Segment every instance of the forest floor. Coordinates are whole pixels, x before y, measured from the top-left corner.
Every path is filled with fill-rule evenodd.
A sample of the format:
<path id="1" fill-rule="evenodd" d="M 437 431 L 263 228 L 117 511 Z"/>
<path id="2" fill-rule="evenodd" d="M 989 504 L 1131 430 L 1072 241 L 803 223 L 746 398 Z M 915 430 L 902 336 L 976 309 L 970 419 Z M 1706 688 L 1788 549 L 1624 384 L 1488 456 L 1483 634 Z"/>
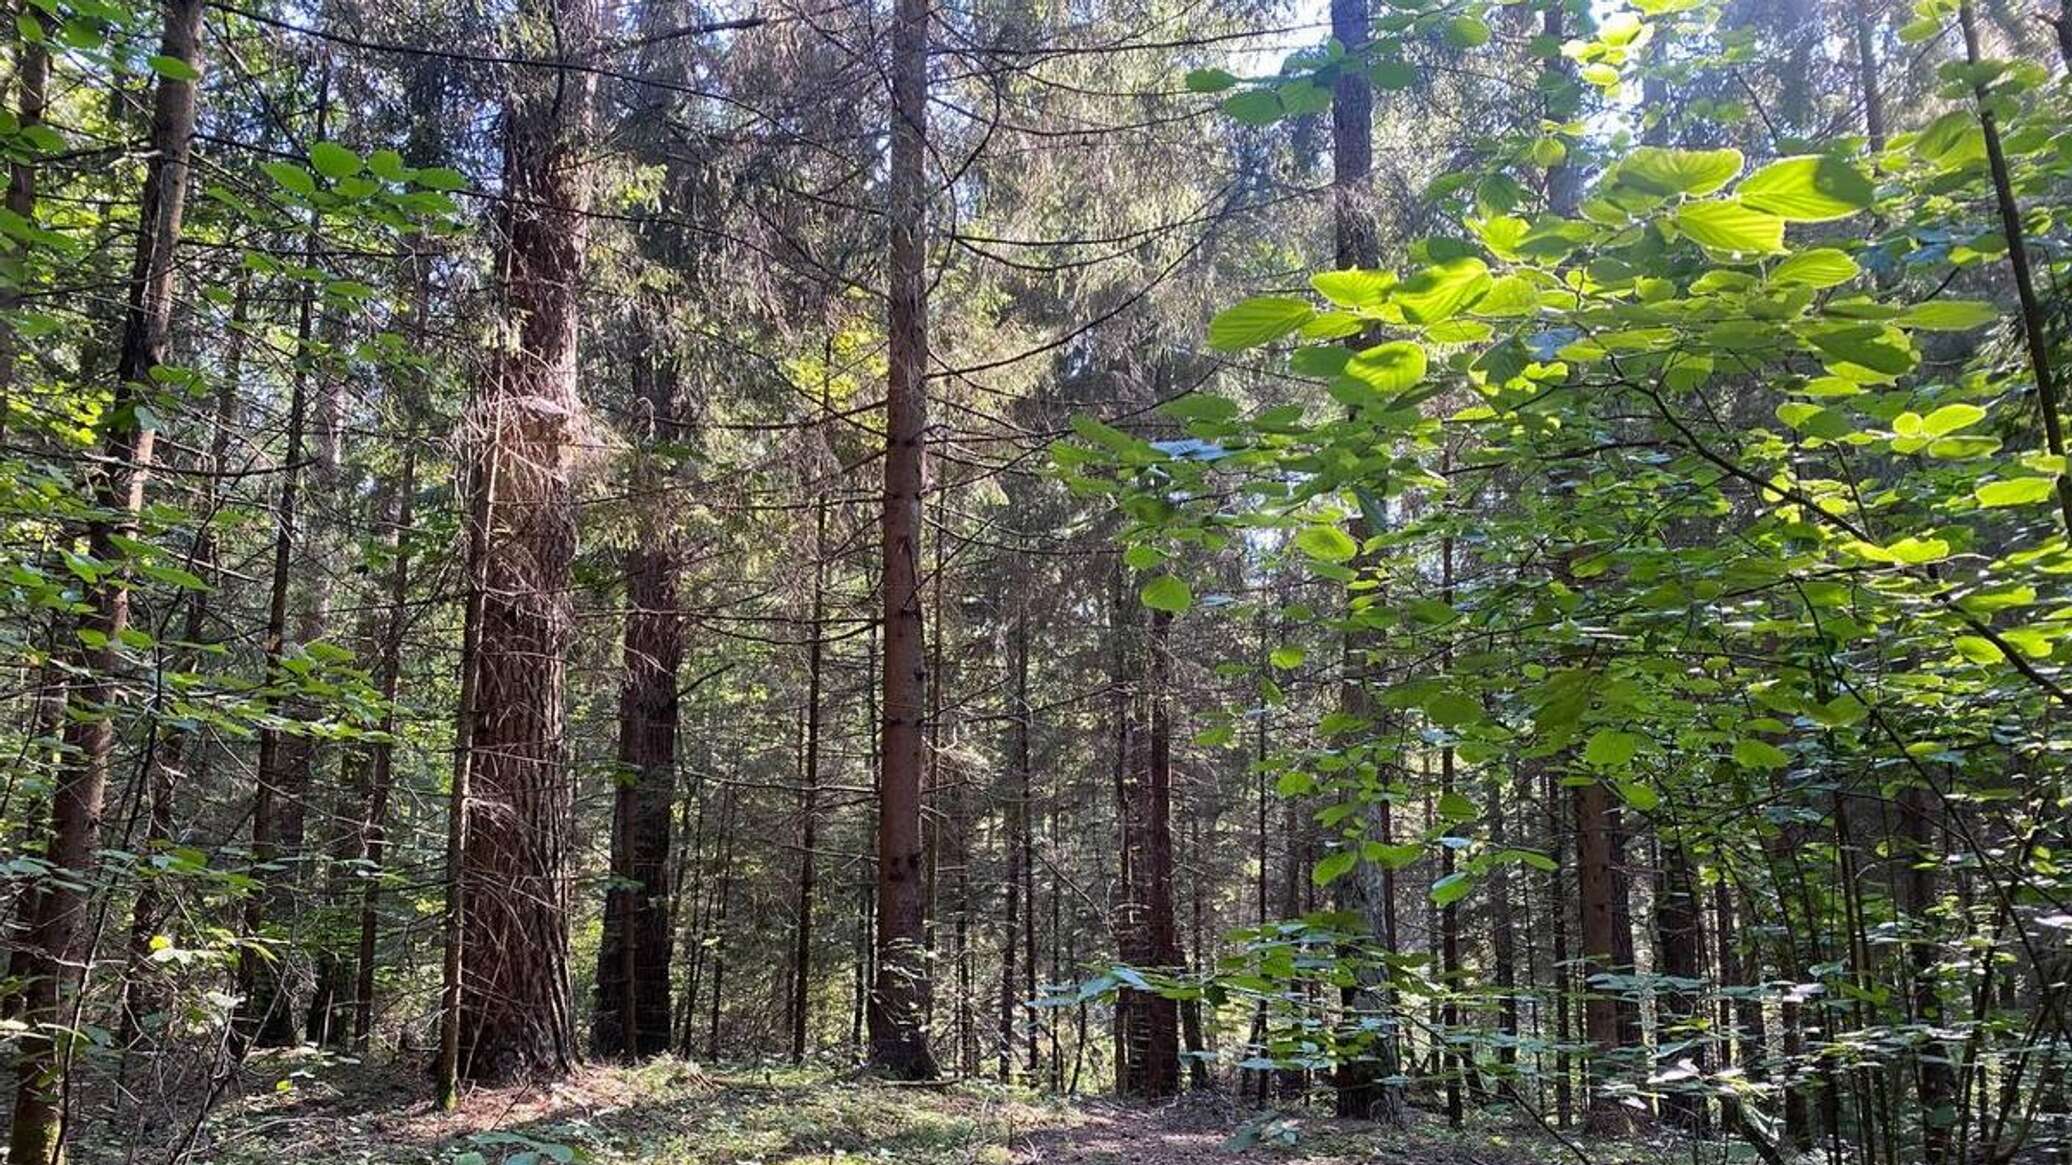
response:
<path id="1" fill-rule="evenodd" d="M 1156 1107 L 1132 1107 L 1101 1100 L 1064 1101 L 985 1082 L 905 1087 L 819 1072 L 781 1069 L 707 1070 L 673 1059 L 634 1068 L 594 1065 L 554 1087 L 477 1091 L 454 1113 L 437 1113 L 428 1102 L 428 1082 L 412 1072 L 289 1056 L 254 1065 L 248 1092 L 221 1105 L 196 1144 L 195 1160 L 244 1165 L 300 1160 L 383 1165 L 855 1165 L 893 1161 L 906 1165 L 1244 1165 L 1517 1165 L 1573 1159 L 1566 1150 L 1531 1126 L 1489 1123 L 1452 1133 L 1432 1114 L 1416 1114 L 1408 1130 L 1388 1130 L 1302 1111 L 1259 1113 L 1216 1093 L 1200 1093 Z M 161 1131 L 83 1121 L 73 1160 L 79 1163 L 164 1159 L 136 1141 Z M 1663 1161 L 1663 1145 L 1591 1145 L 1592 1165 Z"/>

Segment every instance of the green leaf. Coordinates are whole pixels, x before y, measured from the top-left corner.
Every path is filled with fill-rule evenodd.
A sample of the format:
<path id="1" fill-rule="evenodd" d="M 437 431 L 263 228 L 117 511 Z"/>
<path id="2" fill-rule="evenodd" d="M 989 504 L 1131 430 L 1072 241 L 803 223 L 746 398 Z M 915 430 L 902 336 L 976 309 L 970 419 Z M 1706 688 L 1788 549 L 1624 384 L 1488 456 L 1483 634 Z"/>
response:
<path id="1" fill-rule="evenodd" d="M 1401 392 L 1424 380 L 1428 367 L 1427 357 L 1421 346 L 1412 341 L 1391 341 L 1357 352 L 1347 363 L 1344 373 L 1385 393 Z"/>
<path id="2" fill-rule="evenodd" d="M 1922 420 L 1921 427 L 1922 433 L 1931 437 L 1941 437 L 1968 427 L 1985 418 L 1987 411 L 1976 405 L 1965 403 L 1956 403 L 1939 407 Z"/>
<path id="3" fill-rule="evenodd" d="M 1982 507 L 1993 508 L 2030 504 L 2048 500 L 2054 496 L 2057 488 L 2056 478 L 2047 477 L 2020 477 L 1984 483 L 1975 489 L 1974 496 Z"/>
<path id="4" fill-rule="evenodd" d="M 1658 196 L 1704 196 L 1718 190 L 1740 173 L 1745 159 L 1737 149 L 1689 150 L 1643 147 L 1633 151 L 1618 165 L 1617 178 L 1618 183 Z"/>
<path id="5" fill-rule="evenodd" d="M 262 163 L 259 168 L 268 175 L 280 186 L 296 194 L 309 195 L 315 193 L 316 183 L 312 174 L 302 167 L 291 163 L 275 161 Z"/>
<path id="6" fill-rule="evenodd" d="M 1182 421 L 1225 421 L 1235 418 L 1239 412 L 1238 404 L 1228 398 L 1208 393 L 1192 392 L 1164 403 L 1159 410 Z"/>
<path id="7" fill-rule="evenodd" d="M 1327 855 L 1316 864 L 1312 874 L 1313 884 L 1319 887 L 1327 887 L 1354 869 L 1359 856 L 1353 851 L 1339 851 Z"/>
<path id="8" fill-rule="evenodd" d="M 1790 221 L 1811 222 L 1829 221 L 1852 215 L 1872 205 L 1876 195 L 1870 180 L 1846 161 L 1825 155 L 1808 155 L 1783 159 L 1761 168 L 1740 184 L 1735 193 L 1746 205 Z"/>
<path id="9" fill-rule="evenodd" d="M 1810 330 L 1805 337 L 1813 346 L 1831 358 L 1888 376 L 1902 375 L 1912 370 L 1918 358 L 1905 334 L 1885 324 L 1867 323 L 1833 325 Z"/>
<path id="10" fill-rule="evenodd" d="M 1649 813 L 1660 806 L 1660 796 L 1651 786 L 1638 782 L 1621 780 L 1614 782 L 1614 788 L 1623 800 L 1637 810 Z"/>
<path id="11" fill-rule="evenodd" d="M 312 145 L 309 150 L 309 160 L 314 169 L 328 178 L 339 179 L 358 174 L 363 169 L 364 163 L 358 154 L 334 142 L 321 141 Z"/>
<path id="12" fill-rule="evenodd" d="M 1427 716 L 1433 723 L 1445 727 L 1457 727 L 1478 722 L 1484 717 L 1484 711 L 1480 702 L 1473 698 L 1459 693 L 1445 692 L 1434 696 L 1424 702 L 1423 708 Z"/>
<path id="13" fill-rule="evenodd" d="M 1985 638 L 1977 636 L 1958 636 L 1953 641 L 1953 646 L 1965 659 L 1975 664 L 1988 665 L 2000 663 L 2005 657 L 1997 645 Z"/>
<path id="14" fill-rule="evenodd" d="M 1144 586 L 1140 592 L 1140 599 L 1145 606 L 1154 610 L 1176 613 L 1185 612 L 1192 605 L 1192 594 L 1186 583 L 1174 575 L 1164 575 Z"/>
<path id="15" fill-rule="evenodd" d="M 1217 314 L 1210 323 L 1208 334 L 1210 344 L 1219 350 L 1234 351 L 1255 347 L 1275 341 L 1291 333 L 1308 321 L 1315 313 L 1309 302 L 1289 297 L 1261 296 L 1245 300 Z"/>
<path id="16" fill-rule="evenodd" d="M 1137 544 L 1129 547 L 1124 553 L 1124 563 L 1133 570 L 1144 570 L 1158 565 L 1166 560 L 1167 555 L 1159 549 L 1150 545 Z"/>
<path id="17" fill-rule="evenodd" d="M 1418 76 L 1416 68 L 1408 62 L 1400 59 L 1385 59 L 1375 63 L 1368 74 L 1375 87 L 1387 91 L 1396 91 L 1408 88 L 1416 83 Z"/>
<path id="18" fill-rule="evenodd" d="M 1941 538 L 1923 538 L 1911 536 L 1887 545 L 1884 549 L 1893 561 L 1908 565 L 1923 565 L 1939 561 L 1948 557 L 1952 551 L 1949 543 Z"/>
<path id="19" fill-rule="evenodd" d="M 1688 204 L 1677 211 L 1674 218 L 1677 228 L 1685 235 L 1710 250 L 1739 255 L 1773 254 L 1783 251 L 1785 222 L 1783 218 L 1751 208 L 1733 200 L 1714 200 Z"/>
<path id="20" fill-rule="evenodd" d="M 202 74 L 193 64 L 179 58 L 163 55 L 152 55 L 147 58 L 148 65 L 156 75 L 178 81 L 193 82 L 200 80 Z"/>
<path id="21" fill-rule="evenodd" d="M 1358 553 L 1358 544 L 1345 531 L 1334 525 L 1315 524 L 1304 527 L 1293 539 L 1294 545 L 1310 557 L 1322 561 L 1336 563 L 1348 561 Z"/>
<path id="22" fill-rule="evenodd" d="M 1465 50 L 1477 48 L 1488 43 L 1491 38 L 1491 30 L 1486 22 L 1473 16 L 1463 15 L 1454 18 L 1447 23 L 1442 34 L 1446 44 L 1454 49 Z"/>
<path id="23" fill-rule="evenodd" d="M 376 176 L 387 181 L 398 182 L 406 180 L 412 172 L 400 154 L 392 149 L 383 148 L 373 152 L 367 159 L 367 168 Z"/>
<path id="24" fill-rule="evenodd" d="M 1449 319 L 1477 301 L 1488 292 L 1492 284 L 1486 263 L 1473 256 L 1459 256 L 1423 269 L 1399 286 L 1391 299 L 1402 309 L 1406 320 L 1414 324 L 1433 324 Z"/>
<path id="25" fill-rule="evenodd" d="M 1196 93 L 1212 93 L 1224 91 L 1234 86 L 1239 78 L 1221 68 L 1206 68 L 1190 71 L 1185 78 L 1185 85 L 1188 91 Z"/>
<path id="26" fill-rule="evenodd" d="M 1970 300 L 1934 300 L 1914 306 L 1896 321 L 1902 326 L 1918 330 L 1937 331 L 1966 331 L 1996 322 L 2000 317 L 2000 310 L 1989 302 Z"/>
<path id="27" fill-rule="evenodd" d="M 1281 646 L 1274 648 L 1269 657 L 1269 662 L 1272 667 L 1282 670 L 1291 670 L 1301 666 L 1306 657 L 1306 653 L 1302 648 L 1295 646 Z"/>
<path id="28" fill-rule="evenodd" d="M 1283 117 L 1283 106 L 1280 98 L 1273 90 L 1255 89 L 1233 95 L 1222 102 L 1221 107 L 1228 116 L 1242 124 L 1258 127 L 1272 125 Z"/>
<path id="29" fill-rule="evenodd" d="M 1637 753 L 1644 740 L 1639 734 L 1611 729 L 1600 729 L 1592 735 L 1584 751 L 1584 759 L 1588 764 L 1601 768 L 1617 768 L 1626 766 Z"/>
<path id="30" fill-rule="evenodd" d="M 1779 748 L 1764 741 L 1753 738 L 1742 738 L 1736 742 L 1733 751 L 1734 760 L 1745 767 L 1767 769 L 1781 768 L 1789 763 L 1789 755 Z"/>
<path id="31" fill-rule="evenodd" d="M 1397 280 L 1392 273 L 1378 270 L 1351 268 L 1319 272 L 1311 276 L 1310 282 L 1313 288 L 1337 305 L 1349 308 L 1377 307 Z"/>
<path id="32" fill-rule="evenodd" d="M 1379 842 L 1368 842 L 1363 848 L 1363 856 L 1368 860 L 1380 865 L 1389 870 L 1399 870 L 1413 864 L 1424 855 L 1423 847 L 1414 843 L 1401 843 L 1387 844 Z"/>
<path id="33" fill-rule="evenodd" d="M 1856 431 L 1856 426 L 1846 413 L 1840 410 L 1805 402 L 1788 402 L 1777 407 L 1774 414 L 1789 427 L 1808 436 L 1836 440 Z"/>
<path id="34" fill-rule="evenodd" d="M 1860 266 L 1847 253 L 1834 248 L 1816 248 L 1789 256 L 1770 272 L 1771 283 L 1783 286 L 1801 286 L 1823 289 L 1835 287 L 1854 279 L 1861 271 Z"/>
<path id="35" fill-rule="evenodd" d="M 1471 820 L 1478 815 L 1479 809 L 1472 800 L 1457 791 L 1448 790 L 1440 797 L 1436 806 L 1437 814 L 1447 821 L 1456 823 Z"/>
<path id="36" fill-rule="evenodd" d="M 1435 905 L 1443 907 L 1458 901 L 1472 892 L 1475 886 L 1475 879 L 1467 872 L 1457 872 L 1445 876 L 1434 882 L 1430 891 L 1431 899 Z"/>
<path id="37" fill-rule="evenodd" d="M 426 190 L 435 191 L 451 191 L 463 189 L 466 185 L 466 178 L 457 170 L 446 167 L 431 167 L 417 171 L 413 178 L 414 184 Z"/>

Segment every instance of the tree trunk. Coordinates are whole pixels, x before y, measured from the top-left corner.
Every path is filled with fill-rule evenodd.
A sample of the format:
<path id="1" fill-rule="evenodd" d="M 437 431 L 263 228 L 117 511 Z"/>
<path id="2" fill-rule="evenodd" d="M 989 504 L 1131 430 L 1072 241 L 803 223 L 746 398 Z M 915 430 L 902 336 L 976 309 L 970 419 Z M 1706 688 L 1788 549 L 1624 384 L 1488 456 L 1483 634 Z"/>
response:
<path id="1" fill-rule="evenodd" d="M 1564 872 L 1567 853 L 1567 831 L 1563 827 L 1556 775 L 1551 766 L 1544 771 L 1542 794 L 1546 810 L 1552 868 L 1548 872 L 1547 900 L 1550 904 L 1550 960 L 1554 983 L 1554 1020 L 1556 1051 L 1555 1098 L 1557 1127 L 1566 1129 L 1573 1124 L 1573 1095 L 1571 1055 L 1567 1049 L 1571 1036 L 1572 969 L 1569 962 L 1569 894 Z"/>
<path id="2" fill-rule="evenodd" d="M 364 1053 L 370 1041 L 373 1024 L 377 945 L 386 843 L 387 806 L 393 787 L 395 736 L 400 726 L 395 706 L 400 687 L 403 640 L 409 617 L 408 600 L 411 553 L 409 534 L 413 524 L 417 453 L 413 447 L 405 450 L 394 502 L 391 564 L 378 680 L 382 697 L 382 738 L 373 746 L 370 758 L 366 803 L 362 815 L 362 840 L 360 851 L 366 881 L 360 906 L 353 994 L 353 1047 Z"/>
<path id="3" fill-rule="evenodd" d="M 262 642 L 264 698 L 272 715 L 261 728 L 252 809 L 252 859 L 263 885 L 246 897 L 243 924 L 249 940 L 262 938 L 274 906 L 293 903 L 300 870 L 281 864 L 284 846 L 291 860 L 301 841 L 308 784 L 307 741 L 289 738 L 278 723 L 296 714 L 274 689 L 292 684 L 283 667 L 287 644 L 287 614 L 292 583 L 308 405 L 309 365 L 312 354 L 315 288 L 305 286 L 299 294 L 295 358 L 291 375 L 285 453 L 280 469 L 268 605 Z M 240 1052 L 249 1046 L 292 1047 L 301 1039 L 285 972 L 292 945 L 283 941 L 270 955 L 251 943 L 240 948 L 239 980 L 241 999 L 232 1025 Z M 304 242 L 304 264 L 315 270 L 320 227 L 313 215 Z M 322 139 L 329 95 L 327 74 L 319 97 L 316 136 Z"/>
<path id="4" fill-rule="evenodd" d="M 1130 765 L 1126 849 L 1130 861 L 1129 904 L 1123 936 L 1130 946 L 1123 952 L 1126 963 L 1170 973 L 1184 970 L 1184 956 L 1179 948 L 1175 914 L 1171 822 L 1170 691 L 1170 612 L 1153 611 L 1144 651 L 1145 681 L 1138 701 L 1145 706 L 1141 747 L 1132 750 L 1139 762 Z M 1180 1038 L 1177 1002 L 1160 993 L 1124 989 L 1128 998 L 1125 1040 L 1129 1051 L 1123 1094 L 1140 1099 L 1160 1099 L 1178 1093 Z"/>
<path id="5" fill-rule="evenodd" d="M 680 696 L 678 686 L 683 654 L 682 618 L 677 594 L 682 566 L 681 535 L 666 508 L 674 501 L 651 465 L 636 475 L 644 496 L 640 545 L 625 554 L 628 601 L 623 648 L 623 677 L 619 707 L 618 775 L 614 796 L 611 869 L 597 968 L 592 1043 L 597 1056 L 638 1059 L 668 1050 L 671 1010 L 670 853 Z M 669 360 L 635 357 L 654 441 L 675 438 L 676 375 Z"/>
<path id="6" fill-rule="evenodd" d="M 807 665 L 808 681 L 800 801 L 800 869 L 797 896 L 797 919 L 793 958 L 791 1057 L 794 1064 L 802 1063 L 807 1047 L 812 969 L 813 917 L 817 871 L 817 802 L 820 771 L 824 597 L 826 577 L 827 506 L 824 492 L 815 507 L 814 572 L 809 616 L 810 624 Z"/>
<path id="7" fill-rule="evenodd" d="M 998 1006 L 998 1035 L 997 1078 L 1004 1082 L 1010 1080 L 1015 1048 L 1016 1021 L 1020 1008 L 1017 958 L 1022 939 L 1021 919 L 1026 853 L 1027 778 L 1030 763 L 1029 710 L 1027 703 L 1027 651 L 1026 616 L 1018 603 L 1009 651 L 1013 673 L 1010 750 L 1015 787 L 1006 800 L 1007 868 L 1002 939 L 1002 965 Z"/>
<path id="8" fill-rule="evenodd" d="M 1942 857 L 1932 841 L 1938 805 L 1930 790 L 1912 785 L 1901 793 L 1897 806 L 1903 835 L 1900 853 L 1904 866 L 1900 887 L 1899 916 L 1910 923 L 1926 922 L 1939 901 L 1935 875 Z M 1950 1132 L 1958 1089 L 1950 1050 L 1936 1039 L 1915 1055 L 1916 1084 L 1922 1117 L 1923 1161 L 1928 1165 L 1939 1165 L 1951 1156 Z M 1937 945 L 1921 936 L 1909 936 L 1907 947 L 1908 1012 L 1911 1023 L 1933 1027 L 1944 1021 L 1936 983 Z"/>
<path id="9" fill-rule="evenodd" d="M 877 967 L 868 1012 L 872 1067 L 900 1079 L 932 1079 L 938 1074 L 924 1021 L 930 995 L 930 970 L 924 958 L 924 856 L 921 832 L 922 722 L 926 676 L 919 568 L 926 406 L 926 139 L 929 0 L 896 0 L 892 31 L 892 118 L 889 169 L 889 354 L 882 532 L 884 655 L 882 744 L 877 847 Z"/>
<path id="10" fill-rule="evenodd" d="M 44 124 L 48 101 L 50 16 L 32 2 L 19 4 L 19 19 L 42 33 L 36 38 L 18 34 L 15 75 L 18 94 L 15 110 L 17 134 Z M 16 337 L 9 321 L 23 299 L 26 268 L 19 258 L 11 258 L 0 272 L 0 444 L 4 444 L 12 420 L 14 372 L 18 358 Z M 36 200 L 36 171 L 33 159 L 21 159 L 10 164 L 5 206 L 20 223 L 34 225 Z"/>
<path id="11" fill-rule="evenodd" d="M 132 907 L 128 965 L 123 986 L 122 1043 L 128 1047 L 144 1034 L 154 1016 L 162 1019 L 172 1002 L 172 985 L 163 968 L 151 962 L 152 949 L 168 918 L 167 903 L 156 876 L 143 877 Z M 174 809 L 178 784 L 199 757 L 189 752 L 202 742 L 176 724 L 164 727 L 146 771 L 147 833 L 139 851 L 148 855 L 171 846 L 176 833 Z M 243 361 L 249 282 L 241 279 L 234 297 L 222 377 L 218 385 L 209 449 L 201 468 L 211 474 L 220 473 L 228 463 L 229 442 L 236 423 Z M 215 523 L 224 500 L 219 485 L 212 488 L 210 507 L 195 537 L 189 566 L 193 573 L 217 586 L 218 548 Z M 184 643 L 198 645 L 207 638 L 210 607 L 207 591 L 185 595 Z M 192 647 L 175 656 L 177 667 L 191 667 L 199 654 Z"/>
<path id="12" fill-rule="evenodd" d="M 1603 1084 L 1616 1074 L 1615 1062 L 1622 1043 L 1619 991 L 1592 982 L 1597 976 L 1627 973 L 1617 962 L 1616 924 L 1622 913 L 1615 900 L 1623 894 L 1614 860 L 1614 810 L 1604 783 L 1595 780 L 1572 790 L 1577 844 L 1577 890 L 1581 913 L 1580 938 L 1584 980 L 1584 1038 L 1593 1048 L 1588 1067 L 1591 1085 L 1585 1111 L 1592 1131 L 1607 1132 L 1623 1129 L 1627 1122 L 1622 1107 L 1603 1092 Z"/>
<path id="13" fill-rule="evenodd" d="M 96 873 L 103 809 L 114 748 L 121 633 L 128 627 L 130 602 L 124 581 L 111 572 L 87 587 L 86 611 L 79 619 L 81 673 L 69 688 L 65 736 L 69 759 L 58 773 L 51 801 L 50 841 L 45 855 L 52 872 L 32 890 L 28 928 L 16 966 L 24 980 L 19 1015 L 25 1027 L 17 1062 L 17 1095 L 10 1128 L 10 1163 L 42 1165 L 59 1157 L 64 1134 L 61 1100 L 68 1057 L 61 1058 L 56 1032 L 73 1024 L 85 923 Z M 90 557 L 112 567 L 124 558 L 118 539 L 133 537 L 153 456 L 155 434 L 138 398 L 154 367 L 162 363 L 174 288 L 174 253 L 180 237 L 197 103 L 196 83 L 166 75 L 156 82 L 146 176 L 140 198 L 138 240 L 127 285 L 124 325 L 111 399 L 98 437 L 102 456 L 88 471 L 87 489 L 99 514 L 86 525 Z M 200 69 L 199 36 L 203 6 L 198 0 L 168 0 L 160 54 Z"/>
<path id="14" fill-rule="evenodd" d="M 473 533 L 482 542 L 474 724 L 465 794 L 455 793 L 465 824 L 459 879 L 463 964 L 459 967 L 458 1076 L 481 1083 L 559 1077 L 575 1063 L 568 965 L 566 874 L 574 788 L 563 757 L 563 673 L 570 628 L 569 588 L 576 535 L 569 473 L 586 425 L 577 385 L 582 262 L 590 197 L 587 170 L 595 75 L 574 71 L 516 79 L 505 112 L 505 191 L 499 259 L 507 341 L 499 347 L 471 408 L 471 435 L 487 491 L 487 516 Z M 520 13 L 555 29 L 555 50 L 567 60 L 585 60 L 600 36 L 597 0 L 529 0 Z"/>
<path id="15" fill-rule="evenodd" d="M 1697 996 L 1706 965 L 1704 915 L 1694 869 L 1679 836 L 1671 836 L 1661 841 L 1661 870 L 1656 903 L 1658 972 L 1680 982 L 1658 989 L 1657 1046 L 1690 1043 L 1690 1048 L 1656 1065 L 1656 1075 L 1679 1076 L 1684 1070 L 1703 1072 L 1709 1067 L 1703 1048 L 1702 1005 Z M 1681 1088 L 1673 1080 L 1663 1102 L 1664 1111 L 1677 1124 L 1696 1134 L 1706 1129 L 1708 1111 L 1704 1094 L 1684 1089 L 1697 1086 L 1697 1077 Z"/>

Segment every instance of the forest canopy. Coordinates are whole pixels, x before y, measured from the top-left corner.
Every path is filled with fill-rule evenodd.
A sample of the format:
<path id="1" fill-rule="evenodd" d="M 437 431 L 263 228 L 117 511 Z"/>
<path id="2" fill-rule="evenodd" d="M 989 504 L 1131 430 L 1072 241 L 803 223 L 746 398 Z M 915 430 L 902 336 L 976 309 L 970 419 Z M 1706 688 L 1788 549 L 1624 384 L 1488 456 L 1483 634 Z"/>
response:
<path id="1" fill-rule="evenodd" d="M 1523 1141 L 1536 1158 L 1983 1163 L 2055 1160 L 2072 1148 L 2071 839 L 2072 494 L 2062 413 L 2072 346 L 2072 7 L 2001 0 L 976 0 L 508 0 L 19 0 L 5 50 L 0 227 L 0 1046 L 12 1071 L 7 1162 L 242 1160 L 300 1150 L 282 1125 L 391 1116 L 397 1089 L 430 1133 L 383 1124 L 365 1159 L 535 1163 L 604 1153 L 552 1119 L 507 1127 L 519 1099 L 599 1086 L 679 1089 L 611 1160 L 807 1160 L 811 1146 L 720 1145 L 760 1086 L 792 1102 L 883 1105 L 979 1142 L 1006 1103 L 1080 1129 L 1193 1092 L 1222 1098 L 1233 1148 L 1287 1146 L 1305 1119 L 1360 1137 L 1451 1130 L 1404 1161 Z M 997 1159 L 1066 1160 L 1070 1140 L 1016 1142 L 1014 1109 Z M 932 1161 L 912 1130 L 841 1152 Z M 330 1116 L 265 1115 L 302 1089 L 332 1096 Z"/>

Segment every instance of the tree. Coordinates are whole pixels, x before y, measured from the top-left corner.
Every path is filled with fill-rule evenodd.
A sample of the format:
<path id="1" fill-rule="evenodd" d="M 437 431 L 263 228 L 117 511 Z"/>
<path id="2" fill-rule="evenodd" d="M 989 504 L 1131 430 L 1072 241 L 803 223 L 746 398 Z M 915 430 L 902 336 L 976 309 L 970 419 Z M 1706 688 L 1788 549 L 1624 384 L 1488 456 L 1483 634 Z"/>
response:
<path id="1" fill-rule="evenodd" d="M 598 953 L 596 1005 L 592 1023 L 592 1048 L 601 1056 L 646 1057 L 669 1048 L 672 938 L 669 925 L 671 820 L 674 809 L 680 673 L 683 650 L 678 580 L 682 569 L 681 536 L 667 510 L 671 500 L 666 478 L 651 468 L 635 475 L 644 520 L 637 545 L 626 552 L 628 610 L 624 637 L 618 759 L 621 766 L 614 788 L 611 857 L 612 885 L 606 899 L 604 936 Z M 634 366 L 643 373 L 640 398 L 652 415 L 652 439 L 669 441 L 674 435 L 677 390 L 675 370 L 668 356 L 636 356 Z"/>
<path id="2" fill-rule="evenodd" d="M 470 532 L 479 561 L 472 657 L 461 662 L 474 676 L 452 809 L 465 826 L 454 886 L 461 926 L 456 1010 L 444 1019 L 457 1050 L 456 1076 L 481 1082 L 563 1075 L 575 1062 L 569 977 L 566 884 L 572 789 L 563 750 L 563 670 L 570 628 L 568 585 L 575 544 L 571 483 L 587 423 L 577 386 L 583 262 L 590 195 L 587 155 L 595 77 L 585 70 L 547 68 L 513 78 L 504 113 L 504 186 L 498 252 L 504 335 L 476 392 L 468 424 L 481 517 Z M 520 8 L 518 31 L 528 40 L 552 45 L 559 61 L 583 63 L 601 32 L 599 9 L 589 0 L 542 0 Z"/>
<path id="3" fill-rule="evenodd" d="M 202 8 L 200 0 L 172 0 L 166 7 L 159 55 L 174 62 L 155 85 L 150 132 L 151 155 L 139 200 L 139 230 L 128 277 L 119 354 L 98 435 L 100 456 L 87 481 L 96 515 L 85 528 L 86 551 L 99 564 L 77 627 L 82 675 L 69 689 L 65 738 L 70 757 L 53 791 L 47 859 L 52 870 L 35 888 L 19 972 L 25 983 L 19 1016 L 27 1032 L 17 1066 L 17 1091 L 10 1129 L 9 1161 L 39 1164 L 60 1160 L 64 1138 L 63 1087 L 68 1064 L 62 1032 L 78 1024 L 78 968 L 82 966 L 110 770 L 115 746 L 123 633 L 130 623 L 130 594 L 119 565 L 126 556 L 119 541 L 134 534 L 153 460 L 156 432 L 148 398 L 154 370 L 164 362 L 198 102 Z"/>
<path id="4" fill-rule="evenodd" d="M 896 0 L 891 41 L 891 152 L 887 179 L 889 380 L 885 403 L 886 426 L 882 518 L 883 690 L 877 843 L 876 972 L 869 1003 L 870 1063 L 877 1069 L 902 1079 L 930 1079 L 937 1073 L 924 1022 L 930 995 L 930 971 L 925 958 L 924 891 L 925 857 L 920 823 L 926 677 L 920 557 L 928 354 L 926 244 L 927 63 L 930 13 L 928 0 Z"/>

